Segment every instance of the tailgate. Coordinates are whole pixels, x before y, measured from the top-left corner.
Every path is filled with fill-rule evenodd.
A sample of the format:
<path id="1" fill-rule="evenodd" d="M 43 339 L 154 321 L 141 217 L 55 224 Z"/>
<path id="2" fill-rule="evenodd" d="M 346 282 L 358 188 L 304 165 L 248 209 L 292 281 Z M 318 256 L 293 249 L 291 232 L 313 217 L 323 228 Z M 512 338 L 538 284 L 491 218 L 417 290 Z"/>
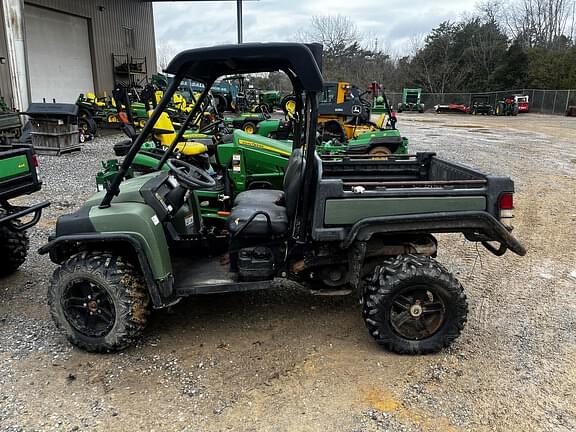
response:
<path id="1" fill-rule="evenodd" d="M 33 151 L 29 148 L 17 148 L 0 152 L 0 199 L 10 199 L 20 195 L 32 193 L 40 189 L 41 185 L 36 168 L 37 165 Z"/>

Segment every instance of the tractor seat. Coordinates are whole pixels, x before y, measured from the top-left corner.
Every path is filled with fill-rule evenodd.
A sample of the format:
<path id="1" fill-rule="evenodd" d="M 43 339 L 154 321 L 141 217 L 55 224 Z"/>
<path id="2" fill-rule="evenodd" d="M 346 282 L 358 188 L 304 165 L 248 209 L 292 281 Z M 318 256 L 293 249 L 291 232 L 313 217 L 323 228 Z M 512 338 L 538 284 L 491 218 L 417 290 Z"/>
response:
<path id="1" fill-rule="evenodd" d="M 258 236 L 281 235 L 288 232 L 290 224 L 296 213 L 296 209 L 305 162 L 300 149 L 295 149 L 290 157 L 284 178 L 284 191 L 265 189 L 259 189 L 242 192 L 237 196 L 228 221 L 228 229 L 233 235 L 247 223 L 246 228 L 242 229 L 241 236 Z M 270 219 L 269 224 L 266 216 L 261 213 L 266 213 Z"/>
<path id="2" fill-rule="evenodd" d="M 250 204 L 257 205 L 273 203 L 274 205 L 285 206 L 284 197 L 284 192 L 279 190 L 267 189 L 254 189 L 252 190 L 248 190 L 237 195 L 234 201 L 234 206 L 249 206 Z"/>
<path id="3" fill-rule="evenodd" d="M 289 227 L 289 223 L 286 208 L 272 204 L 268 205 L 264 204 L 258 204 L 254 205 L 247 204 L 239 206 L 235 206 L 228 220 L 228 229 L 233 234 L 237 232 L 243 226 L 258 212 L 266 213 L 270 219 L 270 225 L 267 218 L 264 214 L 257 214 L 254 218 L 241 232 L 242 236 L 256 236 L 281 235 L 287 232 Z"/>

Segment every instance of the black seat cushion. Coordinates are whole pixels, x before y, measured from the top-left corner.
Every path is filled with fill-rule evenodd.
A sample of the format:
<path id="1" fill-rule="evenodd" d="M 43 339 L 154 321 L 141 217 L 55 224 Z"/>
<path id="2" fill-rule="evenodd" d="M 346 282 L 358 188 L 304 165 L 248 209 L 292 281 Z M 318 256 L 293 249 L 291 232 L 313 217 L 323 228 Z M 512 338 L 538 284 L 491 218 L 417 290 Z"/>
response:
<path id="1" fill-rule="evenodd" d="M 276 205 L 284 206 L 284 192 L 280 190 L 266 189 L 255 189 L 242 192 L 235 197 L 234 204 L 236 206 L 241 205 L 241 206 L 254 204 L 257 205 L 265 205 L 263 204 L 271 205 L 275 204 Z"/>
<path id="2" fill-rule="evenodd" d="M 272 204 L 253 204 L 244 203 L 244 204 L 235 206 L 232 210 L 231 214 L 228 219 L 228 229 L 234 235 L 256 212 L 264 212 L 270 216 L 270 227 L 265 214 L 257 214 L 252 221 L 241 231 L 241 236 L 256 236 L 279 235 L 285 234 L 288 230 L 289 224 L 286 208 L 284 207 Z"/>

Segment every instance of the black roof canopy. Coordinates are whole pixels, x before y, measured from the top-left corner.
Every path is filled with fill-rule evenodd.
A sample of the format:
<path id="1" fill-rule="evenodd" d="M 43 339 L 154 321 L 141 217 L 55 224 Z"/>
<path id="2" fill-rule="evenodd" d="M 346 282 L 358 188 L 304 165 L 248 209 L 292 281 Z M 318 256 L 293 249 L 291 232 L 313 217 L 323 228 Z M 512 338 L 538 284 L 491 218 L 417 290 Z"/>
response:
<path id="1" fill-rule="evenodd" d="M 239 45 L 225 45 L 187 50 L 180 53 L 172 60 L 165 70 L 166 73 L 177 75 L 182 72 L 185 77 L 204 83 L 211 83 L 218 78 L 225 75 L 280 71 L 285 72 L 294 84 L 298 84 L 302 90 L 321 91 L 323 86 L 321 71 L 321 45 L 317 44 L 283 43 L 247 43 Z"/>

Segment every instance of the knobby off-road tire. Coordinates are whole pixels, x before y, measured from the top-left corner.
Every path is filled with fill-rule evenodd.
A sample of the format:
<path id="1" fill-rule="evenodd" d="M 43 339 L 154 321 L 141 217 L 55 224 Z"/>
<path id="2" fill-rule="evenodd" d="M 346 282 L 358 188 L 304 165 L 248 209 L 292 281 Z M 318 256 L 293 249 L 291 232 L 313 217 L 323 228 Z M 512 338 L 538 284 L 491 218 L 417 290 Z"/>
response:
<path id="1" fill-rule="evenodd" d="M 23 264 L 26 259 L 27 253 L 29 246 L 29 240 L 25 231 L 12 231 L 8 225 L 0 225 L 0 276 L 6 276 L 14 272 Z"/>
<path id="2" fill-rule="evenodd" d="M 385 261 L 376 268 L 372 277 L 365 286 L 363 296 L 363 316 L 371 336 L 387 350 L 402 354 L 424 354 L 437 352 L 448 346 L 459 336 L 467 320 L 468 306 L 462 286 L 448 270 L 431 258 L 426 256 L 404 255 Z"/>
<path id="3" fill-rule="evenodd" d="M 89 352 L 108 352 L 122 350 L 135 340 L 146 326 L 150 312 L 150 301 L 142 275 L 137 268 L 123 257 L 109 253 L 92 251 L 76 254 L 63 263 L 54 273 L 48 292 L 48 301 L 52 317 L 57 327 L 63 331 L 70 343 Z"/>

